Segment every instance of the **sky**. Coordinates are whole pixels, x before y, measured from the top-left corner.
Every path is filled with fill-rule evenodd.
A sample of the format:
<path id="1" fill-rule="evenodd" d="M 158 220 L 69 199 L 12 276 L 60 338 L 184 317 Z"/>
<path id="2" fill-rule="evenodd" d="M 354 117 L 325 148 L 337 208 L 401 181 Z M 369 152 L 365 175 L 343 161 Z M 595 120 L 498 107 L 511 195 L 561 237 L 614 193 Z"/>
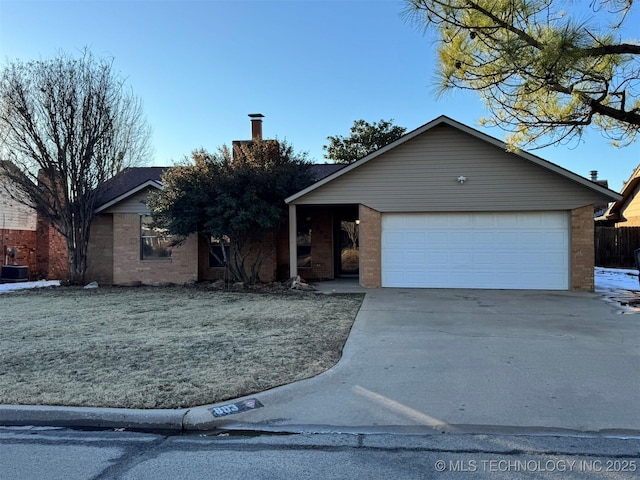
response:
<path id="1" fill-rule="evenodd" d="M 170 166 L 200 147 L 212 151 L 235 140 L 251 138 L 249 113 L 264 114 L 263 137 L 285 139 L 299 152 L 307 152 L 311 161 L 325 162 L 323 148 L 329 136 L 347 135 L 355 119 L 371 122 L 390 119 L 411 131 L 443 114 L 503 141 L 506 133 L 498 128 L 481 127 L 478 120 L 489 113 L 475 92 L 454 92 L 438 96 L 435 40 L 403 16 L 404 3 L 399 0 L 139 0 L 117 1 L 91 0 L 0 0 L 0 62 L 51 58 L 61 51 L 78 55 L 87 46 L 95 56 L 114 59 L 114 67 L 143 102 L 145 114 L 153 132 L 152 142 L 154 153 L 149 165 Z M 640 143 L 621 149 L 610 145 L 596 129 L 587 133 L 580 142 L 530 152 L 587 178 L 591 170 L 598 170 L 600 179 L 608 179 L 610 188 L 618 192 L 640 161 Z M 628 38 L 640 39 L 640 5 L 633 5 Z"/>

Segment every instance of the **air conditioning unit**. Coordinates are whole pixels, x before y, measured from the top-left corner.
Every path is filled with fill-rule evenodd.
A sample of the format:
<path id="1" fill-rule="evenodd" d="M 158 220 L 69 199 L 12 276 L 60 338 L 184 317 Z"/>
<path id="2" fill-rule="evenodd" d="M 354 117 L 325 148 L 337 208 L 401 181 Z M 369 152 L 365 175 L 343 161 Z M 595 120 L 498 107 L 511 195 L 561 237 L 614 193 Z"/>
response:
<path id="1" fill-rule="evenodd" d="M 4 260 L 5 265 L 2 266 L 0 273 L 0 283 L 7 282 L 22 282 L 28 280 L 28 267 L 21 265 L 8 265 L 10 259 L 15 263 L 16 253 L 16 248 L 5 247 Z"/>
<path id="2" fill-rule="evenodd" d="M 0 276 L 0 281 L 5 282 L 19 282 L 28 280 L 28 267 L 20 265 L 6 265 L 2 266 Z"/>

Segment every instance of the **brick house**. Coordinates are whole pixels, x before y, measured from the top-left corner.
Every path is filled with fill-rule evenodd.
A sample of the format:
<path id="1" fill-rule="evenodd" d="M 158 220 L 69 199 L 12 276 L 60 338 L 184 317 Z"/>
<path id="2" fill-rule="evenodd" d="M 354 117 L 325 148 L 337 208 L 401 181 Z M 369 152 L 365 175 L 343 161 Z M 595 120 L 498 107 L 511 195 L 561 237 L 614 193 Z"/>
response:
<path id="1" fill-rule="evenodd" d="M 66 278 L 68 270 L 66 244 L 63 237 L 43 218 L 33 209 L 16 200 L 17 190 L 4 177 L 0 177 L 0 236 L 0 252 L 2 256 L 1 265 L 22 265 L 28 267 L 29 276 L 30 280 L 45 279 L 61 279 Z M 1 160 L 0 169 L 16 168 L 10 162 Z"/>
<path id="2" fill-rule="evenodd" d="M 507 153 L 505 143 L 446 117 L 439 117 L 351 165 L 315 165 L 317 182 L 287 199 L 289 210 L 289 226 L 265 236 L 265 247 L 272 251 L 271 260 L 263 266 L 262 280 L 284 279 L 299 274 L 307 280 L 322 280 L 348 276 L 358 278 L 363 287 L 470 288 L 569 290 L 594 290 L 594 205 L 620 200 L 619 194 L 529 153 Z M 194 236 L 179 247 L 170 247 L 146 225 L 149 212 L 144 201 L 150 190 L 161 188 L 159 167 L 126 170 L 110 181 L 110 192 L 97 210 L 90 241 L 88 279 L 111 284 L 182 282 L 222 278 L 225 270 L 210 257 L 206 242 Z M 261 118 L 252 118 L 253 129 Z"/>
<path id="3" fill-rule="evenodd" d="M 125 285 L 138 283 L 149 284 L 175 283 L 179 284 L 205 280 L 214 280 L 224 278 L 226 269 L 214 256 L 210 255 L 208 244 L 204 238 L 193 235 L 179 246 L 170 246 L 170 240 L 149 228 L 150 212 L 146 204 L 147 197 L 152 190 L 162 189 L 161 174 L 166 167 L 138 167 L 125 169 L 107 182 L 92 225 L 88 253 L 87 280 L 106 284 Z M 273 281 L 279 278 L 289 278 L 287 227 L 279 231 L 270 233 L 265 236 L 263 247 L 273 253 L 261 269 L 262 281 Z M 318 179 L 338 170 L 343 165 L 313 165 L 313 172 Z"/>
<path id="4" fill-rule="evenodd" d="M 154 231 L 149 225 L 151 218 L 146 202 L 149 193 L 162 188 L 161 176 L 166 167 L 142 167 L 125 169 L 103 185 L 99 205 L 92 223 L 87 258 L 87 280 L 107 284 L 123 285 L 139 283 L 147 284 L 184 283 L 225 278 L 226 269 L 216 256 L 210 254 L 208 242 L 198 235 L 192 235 L 180 246 L 171 246 L 171 240 Z M 260 278 L 265 281 L 288 278 L 289 270 L 288 230 L 286 226 L 264 236 L 262 248 L 268 252 L 268 257 L 261 269 Z M 313 165 L 313 175 L 319 180 L 343 167 L 335 164 Z M 262 114 L 251 114 L 251 139 L 262 139 Z M 248 144 L 251 140 L 233 141 L 234 145 Z"/>
<path id="5" fill-rule="evenodd" d="M 102 195 L 91 227 L 86 276 L 87 280 L 107 284 L 123 285 L 141 283 L 145 284 L 182 283 L 225 278 L 226 269 L 216 256 L 210 254 L 208 242 L 198 235 L 193 235 L 179 246 L 171 246 L 171 241 L 149 227 L 150 215 L 146 200 L 150 192 L 162 188 L 161 175 L 165 167 L 141 167 L 125 169 L 107 182 L 102 188 Z M 262 246 L 270 255 L 263 265 L 260 274 L 262 281 L 271 281 L 289 278 L 288 228 L 284 227 L 279 231 L 267 233 Z M 323 164 L 313 166 L 312 172 L 318 180 L 340 169 L 343 165 Z M 251 119 L 252 139 L 262 139 L 262 115 L 252 114 Z M 248 144 L 251 140 L 233 141 L 234 145 Z"/>

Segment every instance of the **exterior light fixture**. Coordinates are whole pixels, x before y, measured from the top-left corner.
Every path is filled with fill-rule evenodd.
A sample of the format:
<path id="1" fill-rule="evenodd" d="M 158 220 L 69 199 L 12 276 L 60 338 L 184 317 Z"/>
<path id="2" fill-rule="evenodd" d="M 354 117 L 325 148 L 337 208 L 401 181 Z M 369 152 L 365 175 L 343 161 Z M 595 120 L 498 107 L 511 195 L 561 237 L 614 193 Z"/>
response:
<path id="1" fill-rule="evenodd" d="M 359 225 L 360 224 L 360 220 L 358 219 L 356 219 L 355 222 L 356 225 Z"/>
<path id="2" fill-rule="evenodd" d="M 464 176 L 459 176 L 457 179 L 457 180 L 461 185 L 465 183 L 464 182 L 468 179 Z"/>

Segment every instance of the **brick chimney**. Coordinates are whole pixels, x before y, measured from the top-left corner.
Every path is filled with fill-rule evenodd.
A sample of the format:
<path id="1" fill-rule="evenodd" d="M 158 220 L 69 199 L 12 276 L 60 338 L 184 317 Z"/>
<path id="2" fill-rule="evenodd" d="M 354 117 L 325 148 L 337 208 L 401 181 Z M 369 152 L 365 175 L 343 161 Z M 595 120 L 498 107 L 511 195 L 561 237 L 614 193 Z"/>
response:
<path id="1" fill-rule="evenodd" d="M 259 113 L 253 114 L 248 114 L 251 119 L 251 127 L 252 135 L 251 139 L 254 141 L 262 141 L 262 119 L 265 116 Z"/>

